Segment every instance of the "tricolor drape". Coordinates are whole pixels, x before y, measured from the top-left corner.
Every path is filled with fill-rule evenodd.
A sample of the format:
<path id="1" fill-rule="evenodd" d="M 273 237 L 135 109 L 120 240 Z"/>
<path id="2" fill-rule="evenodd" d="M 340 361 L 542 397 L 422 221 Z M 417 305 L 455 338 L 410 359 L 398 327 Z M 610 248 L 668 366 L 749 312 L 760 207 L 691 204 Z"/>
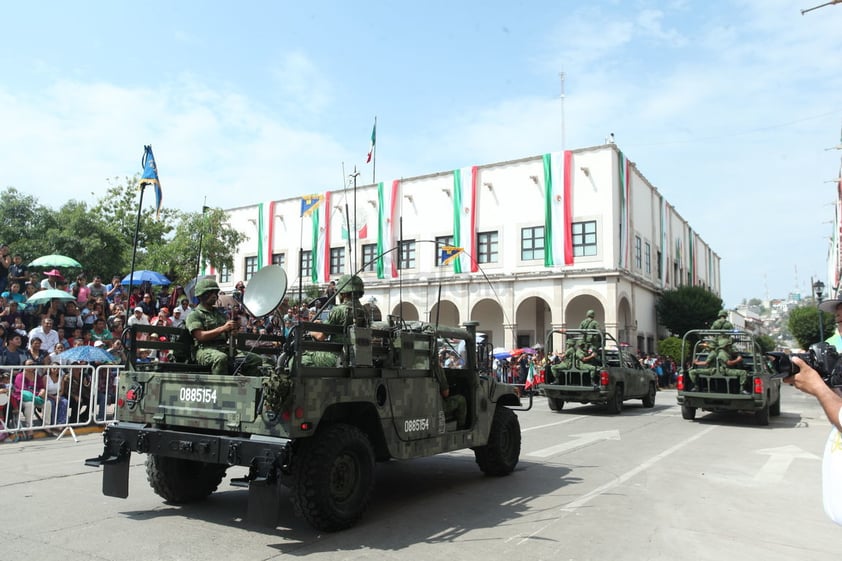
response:
<path id="1" fill-rule="evenodd" d="M 265 266 L 271 265 L 272 261 L 274 233 L 274 216 L 275 202 L 271 201 L 266 203 L 259 203 L 258 208 L 257 227 L 258 231 L 257 238 L 257 268 L 258 270 Z"/>
<path id="2" fill-rule="evenodd" d="M 545 229 L 544 266 L 549 267 L 573 264 L 572 227 L 572 152 L 567 150 L 563 154 L 559 152 L 544 154 L 543 159 L 544 187 L 544 223 Z"/>
<path id="3" fill-rule="evenodd" d="M 629 161 L 621 151 L 618 151 L 618 183 L 620 207 L 619 250 L 618 266 L 621 268 L 629 268 L 630 234 L 630 178 L 629 169 L 630 165 Z"/>
<path id="4" fill-rule="evenodd" d="M 390 190 L 386 188 L 384 183 L 378 183 L 378 225 L 377 256 L 376 270 L 378 278 L 398 277 L 396 245 L 399 235 L 399 218 L 400 180 L 393 180 Z"/>
<path id="5" fill-rule="evenodd" d="M 453 171 L 453 191 L 452 195 L 453 207 L 453 245 L 464 250 L 459 257 L 452 261 L 455 273 L 460 273 L 464 271 L 477 272 L 478 268 L 476 257 L 476 228 L 477 186 L 478 166 L 472 166 Z"/>
<path id="6" fill-rule="evenodd" d="M 331 194 L 328 190 L 323 196 L 323 203 L 310 213 L 312 224 L 312 257 L 311 280 L 314 284 L 329 282 L 330 274 L 330 223 L 332 206 L 331 205 Z"/>

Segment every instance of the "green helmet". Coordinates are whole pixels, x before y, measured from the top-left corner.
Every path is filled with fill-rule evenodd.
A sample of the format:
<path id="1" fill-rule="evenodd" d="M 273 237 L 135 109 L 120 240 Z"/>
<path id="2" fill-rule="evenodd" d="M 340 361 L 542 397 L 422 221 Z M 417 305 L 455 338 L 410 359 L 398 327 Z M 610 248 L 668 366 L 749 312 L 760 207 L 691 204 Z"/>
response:
<path id="1" fill-rule="evenodd" d="M 199 297 L 207 292 L 220 290 L 219 286 L 216 280 L 212 278 L 205 278 L 198 281 L 195 288 L 195 296 Z"/>
<path id="2" fill-rule="evenodd" d="M 727 317 L 728 313 L 726 310 L 720 310 L 718 314 L 718 317 Z"/>
<path id="3" fill-rule="evenodd" d="M 337 281 L 338 291 L 340 294 L 351 293 L 356 293 L 358 297 L 364 295 L 364 283 L 361 278 L 355 275 L 346 275 L 341 276 Z"/>
<path id="4" fill-rule="evenodd" d="M 594 310 L 590 309 L 592 310 L 588 310 L 586 314 L 586 317 L 593 318 L 595 317 L 595 313 Z"/>

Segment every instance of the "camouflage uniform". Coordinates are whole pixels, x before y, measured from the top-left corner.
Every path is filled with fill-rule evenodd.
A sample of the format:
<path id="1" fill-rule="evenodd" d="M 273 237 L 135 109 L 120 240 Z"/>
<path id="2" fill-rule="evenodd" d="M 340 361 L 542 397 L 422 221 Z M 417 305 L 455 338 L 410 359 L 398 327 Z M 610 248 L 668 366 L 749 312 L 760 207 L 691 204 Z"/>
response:
<path id="1" fill-rule="evenodd" d="M 571 339 L 567 341 L 566 348 L 563 358 L 559 363 L 551 366 L 550 369 L 554 384 L 561 384 L 560 372 L 571 369 L 572 366 L 577 362 L 577 348 L 575 340 Z M 579 359 L 583 357 L 583 353 L 579 358 Z"/>
<path id="2" fill-rule="evenodd" d="M 199 365 L 211 365 L 211 373 L 217 375 L 229 375 L 229 359 L 227 338 L 223 336 L 212 341 L 202 342 L 195 341 L 196 351 L 196 360 Z M 185 326 L 190 333 L 197 329 L 208 331 L 225 324 L 228 319 L 214 308 L 210 308 L 200 303 L 188 316 L 185 322 Z M 243 375 L 254 376 L 260 375 L 259 367 L 262 363 L 261 357 L 253 353 L 238 352 L 235 357 L 244 359 L 240 371 Z"/>
<path id="3" fill-rule="evenodd" d="M 450 394 L 446 397 L 442 396 L 443 402 L 443 408 L 446 421 L 452 420 L 456 420 L 457 424 L 457 428 L 466 428 L 467 414 L 467 402 L 464 396 L 460 394 Z M 438 360 L 434 356 L 430 363 L 439 384 L 440 393 L 446 391 L 451 391 L 445 374 Z"/>
<path id="4" fill-rule="evenodd" d="M 595 319 L 595 314 L 594 310 L 588 310 L 585 319 L 580 322 L 579 329 L 586 330 L 599 330 L 599 323 Z M 584 334 L 583 337 L 585 343 L 595 343 L 597 338 L 596 334 Z"/>
<path id="5" fill-rule="evenodd" d="M 724 309 L 718 313 L 718 319 L 713 322 L 711 326 L 711 330 L 733 330 L 733 324 L 727 320 L 727 313 Z"/>
<path id="6" fill-rule="evenodd" d="M 368 322 L 364 308 L 359 298 L 364 292 L 361 279 L 355 276 L 343 275 L 338 282 L 340 294 L 351 294 L 350 299 L 346 299 L 332 308 L 325 323 L 331 325 L 339 325 L 346 328 L 352 325 L 359 327 L 368 327 Z M 337 367 L 339 357 L 336 353 L 325 351 L 307 351 L 301 357 L 301 366 L 316 367 Z M 331 342 L 346 342 L 345 335 L 341 337 L 332 337 Z"/>
<path id="7" fill-rule="evenodd" d="M 726 363 L 736 357 L 730 352 L 731 339 L 727 337 L 722 337 L 718 339 L 715 347 L 711 345 L 710 350 L 703 368 L 692 368 L 688 370 L 688 375 L 695 386 L 697 383 L 697 377 L 701 375 L 713 375 L 717 374 L 733 376 L 737 377 L 741 390 L 747 380 L 748 372 L 739 368 L 729 368 Z"/>

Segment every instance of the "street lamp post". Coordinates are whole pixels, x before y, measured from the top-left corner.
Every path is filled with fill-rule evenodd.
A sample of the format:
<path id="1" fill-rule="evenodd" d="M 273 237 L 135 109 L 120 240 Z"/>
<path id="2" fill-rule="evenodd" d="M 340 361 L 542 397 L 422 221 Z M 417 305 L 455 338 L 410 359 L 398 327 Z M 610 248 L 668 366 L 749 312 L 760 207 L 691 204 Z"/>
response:
<path id="1" fill-rule="evenodd" d="M 819 342 L 824 341 L 823 318 L 823 313 L 820 308 L 824 293 L 825 284 L 822 281 L 818 280 L 812 285 L 817 302 L 818 312 L 819 334 Z"/>

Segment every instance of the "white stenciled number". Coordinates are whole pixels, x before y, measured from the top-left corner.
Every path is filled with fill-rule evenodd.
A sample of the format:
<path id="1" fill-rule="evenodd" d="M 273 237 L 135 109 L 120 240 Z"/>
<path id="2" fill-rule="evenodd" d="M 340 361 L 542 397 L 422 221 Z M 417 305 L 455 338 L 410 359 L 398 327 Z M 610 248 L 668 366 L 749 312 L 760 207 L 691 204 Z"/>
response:
<path id="1" fill-rule="evenodd" d="M 413 419 L 405 420 L 404 427 L 404 432 L 417 432 L 422 431 L 429 430 L 430 422 L 428 418 L 422 418 L 418 419 Z"/>
<path id="2" fill-rule="evenodd" d="M 217 392 L 215 389 L 207 388 L 189 388 L 181 387 L 179 393 L 179 399 L 182 401 L 202 403 L 216 403 L 217 397 Z"/>

